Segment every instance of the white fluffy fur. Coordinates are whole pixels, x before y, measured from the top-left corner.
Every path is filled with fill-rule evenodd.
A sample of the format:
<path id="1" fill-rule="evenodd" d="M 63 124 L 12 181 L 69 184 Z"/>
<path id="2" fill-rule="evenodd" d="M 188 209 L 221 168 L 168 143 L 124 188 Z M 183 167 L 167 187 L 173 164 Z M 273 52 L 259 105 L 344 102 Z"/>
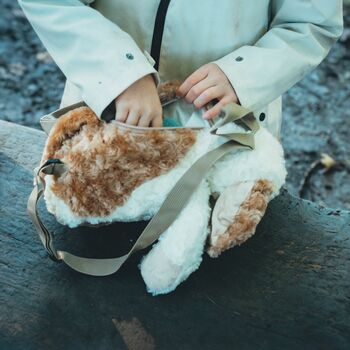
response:
<path id="1" fill-rule="evenodd" d="M 203 180 L 190 201 L 174 222 L 160 237 L 157 243 L 154 244 L 151 251 L 142 259 L 140 266 L 142 276 L 146 284 L 148 291 L 154 295 L 167 293 L 172 291 L 194 271 L 199 267 L 202 259 L 202 254 L 206 238 L 208 234 L 208 222 L 210 215 L 210 207 L 208 201 L 210 193 L 209 187 L 205 179 Z"/>
<path id="2" fill-rule="evenodd" d="M 255 136 L 255 149 L 234 151 L 226 155 L 213 166 L 175 222 L 164 232 L 148 254 L 141 262 L 140 267 L 142 276 L 147 286 L 147 290 L 154 295 L 167 293 L 173 290 L 193 272 L 200 265 L 205 240 L 208 234 L 208 223 L 210 212 L 208 202 L 210 194 L 214 192 L 222 193 L 225 188 L 231 185 L 237 184 L 237 198 L 244 200 L 248 188 L 238 185 L 242 180 L 252 184 L 259 179 L 269 180 L 273 183 L 274 196 L 278 194 L 280 188 L 284 183 L 286 175 L 282 145 L 262 126 Z M 51 176 L 46 176 L 47 186 L 44 194 L 48 210 L 55 215 L 58 221 L 71 227 L 75 227 L 85 222 L 96 224 L 103 222 L 148 220 L 156 213 L 177 179 L 201 156 L 209 150 L 214 148 L 226 140 L 222 137 L 214 136 L 204 130 L 199 133 L 195 144 L 178 165 L 167 173 L 144 183 L 133 191 L 127 202 L 121 207 L 117 207 L 108 217 L 89 217 L 80 218 L 74 215 L 68 206 L 60 199 L 55 196 L 50 189 Z"/>

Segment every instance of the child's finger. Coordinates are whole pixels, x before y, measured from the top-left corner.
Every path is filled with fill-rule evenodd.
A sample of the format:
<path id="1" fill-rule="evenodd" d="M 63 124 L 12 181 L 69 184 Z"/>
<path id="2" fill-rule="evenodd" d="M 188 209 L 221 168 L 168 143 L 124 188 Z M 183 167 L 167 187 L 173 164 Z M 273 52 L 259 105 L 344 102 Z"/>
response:
<path id="1" fill-rule="evenodd" d="M 215 117 L 220 113 L 221 109 L 224 105 L 228 103 L 228 101 L 224 98 L 223 98 L 211 108 L 203 114 L 203 118 L 206 119 L 211 119 Z"/>
<path id="2" fill-rule="evenodd" d="M 137 110 L 131 110 L 128 115 L 126 122 L 126 124 L 132 125 L 136 126 L 140 117 L 140 112 Z"/>
<path id="3" fill-rule="evenodd" d="M 186 95 L 185 98 L 187 102 L 192 103 L 205 91 L 211 87 L 214 86 L 215 83 L 212 82 L 208 80 L 208 78 L 202 80 L 193 86 L 192 87 Z"/>
<path id="4" fill-rule="evenodd" d="M 183 96 L 188 95 L 187 94 L 191 88 L 202 80 L 206 78 L 208 74 L 208 69 L 204 66 L 202 66 L 185 79 L 185 80 L 182 84 L 178 89 L 178 93 L 183 97 Z"/>
<path id="5" fill-rule="evenodd" d="M 151 127 L 162 127 L 163 125 L 163 120 L 162 115 L 160 115 L 152 119 L 151 123 Z"/>
<path id="6" fill-rule="evenodd" d="M 126 106 L 120 105 L 116 105 L 116 112 L 115 119 L 120 122 L 125 122 L 126 118 L 127 120 L 128 112 L 128 108 Z"/>
<path id="7" fill-rule="evenodd" d="M 150 114 L 143 114 L 140 118 L 138 122 L 138 126 L 143 127 L 148 127 L 150 123 L 152 118 Z"/>
<path id="8" fill-rule="evenodd" d="M 216 99 L 222 97 L 222 93 L 221 93 L 219 88 L 216 84 L 216 86 L 212 86 L 204 90 L 193 102 L 193 103 L 197 108 L 201 108 L 208 103 L 214 99 Z"/>

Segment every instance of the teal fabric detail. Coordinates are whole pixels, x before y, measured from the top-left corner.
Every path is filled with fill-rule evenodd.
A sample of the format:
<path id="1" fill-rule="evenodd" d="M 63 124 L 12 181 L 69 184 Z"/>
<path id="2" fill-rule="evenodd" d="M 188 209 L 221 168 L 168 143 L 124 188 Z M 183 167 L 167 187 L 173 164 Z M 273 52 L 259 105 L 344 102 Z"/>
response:
<path id="1" fill-rule="evenodd" d="M 177 121 L 171 118 L 164 118 L 163 121 L 163 127 L 177 127 L 181 126 Z"/>

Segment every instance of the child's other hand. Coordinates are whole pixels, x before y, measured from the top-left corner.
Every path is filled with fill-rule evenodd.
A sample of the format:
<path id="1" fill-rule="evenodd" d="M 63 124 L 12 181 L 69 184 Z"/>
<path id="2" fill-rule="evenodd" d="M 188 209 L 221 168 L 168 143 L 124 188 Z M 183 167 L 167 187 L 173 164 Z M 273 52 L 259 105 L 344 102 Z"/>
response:
<path id="1" fill-rule="evenodd" d="M 227 77 L 217 64 L 213 63 L 209 63 L 202 66 L 189 76 L 186 79 L 178 89 L 178 94 L 186 99 L 189 103 L 193 103 L 197 108 L 201 108 L 214 99 L 220 100 L 214 106 L 203 114 L 203 118 L 208 119 L 212 119 L 218 115 L 222 107 L 228 103 L 233 102 L 237 103 L 239 102 L 236 94 L 230 82 Z"/>
<path id="2" fill-rule="evenodd" d="M 150 73 L 132 84 L 115 99 L 116 113 L 115 120 L 131 125 L 147 127 L 149 126 L 156 127 L 162 127 L 162 113 L 163 113 L 161 104 L 154 79 Z"/>

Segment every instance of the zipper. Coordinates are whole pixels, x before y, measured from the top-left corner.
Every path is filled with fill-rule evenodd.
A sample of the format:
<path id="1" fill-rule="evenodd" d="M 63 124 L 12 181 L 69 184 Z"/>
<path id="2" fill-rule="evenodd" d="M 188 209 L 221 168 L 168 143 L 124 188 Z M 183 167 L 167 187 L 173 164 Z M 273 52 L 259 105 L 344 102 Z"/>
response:
<path id="1" fill-rule="evenodd" d="M 151 55 L 155 61 L 155 65 L 154 68 L 158 71 L 161 46 L 163 34 L 164 29 L 165 19 L 170 1 L 171 0 L 160 0 L 157 11 L 154 27 L 151 49 Z"/>

